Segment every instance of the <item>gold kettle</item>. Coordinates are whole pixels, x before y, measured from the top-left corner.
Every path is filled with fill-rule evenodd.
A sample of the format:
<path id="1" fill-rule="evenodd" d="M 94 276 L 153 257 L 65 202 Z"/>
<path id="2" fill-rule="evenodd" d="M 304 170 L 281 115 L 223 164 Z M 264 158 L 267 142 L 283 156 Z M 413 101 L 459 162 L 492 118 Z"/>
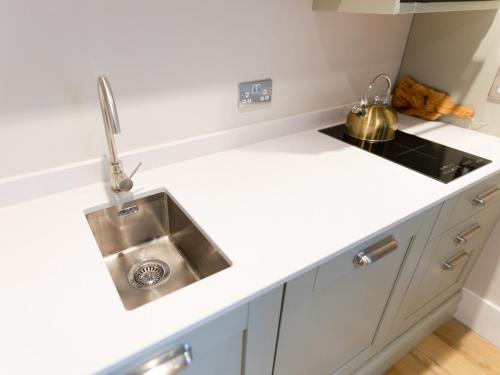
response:
<path id="1" fill-rule="evenodd" d="M 392 88 L 392 82 L 390 78 L 387 74 L 380 74 L 369 85 L 365 95 L 361 100 L 359 105 L 354 106 L 347 118 L 345 133 L 354 138 L 370 142 L 381 142 L 394 139 L 397 128 L 398 117 L 393 108 L 389 105 L 390 99 L 390 95 Z M 368 96 L 377 80 L 384 78 L 389 86 L 385 97 L 381 98 L 376 96 L 372 104 L 369 105 Z"/>

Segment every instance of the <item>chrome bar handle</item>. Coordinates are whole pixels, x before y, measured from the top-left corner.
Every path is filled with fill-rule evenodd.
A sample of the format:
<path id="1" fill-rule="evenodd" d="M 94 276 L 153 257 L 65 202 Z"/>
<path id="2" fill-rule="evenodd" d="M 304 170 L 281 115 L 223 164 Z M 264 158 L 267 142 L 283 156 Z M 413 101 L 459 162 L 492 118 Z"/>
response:
<path id="1" fill-rule="evenodd" d="M 353 259 L 353 263 L 359 266 L 367 266 L 372 264 L 383 257 L 394 251 L 398 248 L 399 244 L 397 240 L 391 235 L 386 238 L 363 250 L 357 253 Z"/>
<path id="2" fill-rule="evenodd" d="M 500 189 L 495 186 L 490 188 L 484 192 L 474 197 L 472 201 L 472 204 L 476 206 L 485 206 L 491 202 L 492 201 L 499 197 L 500 193 Z"/>
<path id="3" fill-rule="evenodd" d="M 455 268 L 454 264 L 459 260 L 465 256 L 469 256 L 469 255 L 464 249 L 457 254 L 449 259 L 445 261 L 441 264 L 441 268 L 446 271 L 451 271 L 455 269 Z"/>
<path id="4" fill-rule="evenodd" d="M 478 223 L 474 224 L 457 235 L 454 240 L 457 244 L 464 245 L 466 244 L 475 237 L 482 231 L 482 228 Z"/>
<path id="5" fill-rule="evenodd" d="M 185 343 L 174 349 L 169 351 L 168 352 L 150 360 L 143 364 L 132 372 L 133 375 L 143 375 L 150 374 L 174 375 L 178 374 L 192 363 L 192 352 L 189 344 Z"/>

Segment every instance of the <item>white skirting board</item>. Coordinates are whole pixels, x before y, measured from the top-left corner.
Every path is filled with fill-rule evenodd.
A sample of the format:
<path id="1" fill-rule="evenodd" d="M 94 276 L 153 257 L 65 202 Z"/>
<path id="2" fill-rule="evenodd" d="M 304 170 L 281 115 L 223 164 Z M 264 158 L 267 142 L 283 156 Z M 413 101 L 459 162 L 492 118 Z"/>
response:
<path id="1" fill-rule="evenodd" d="M 140 162 L 144 162 L 141 171 L 153 169 L 214 153 L 245 146 L 275 138 L 332 124 L 343 123 L 352 104 L 344 105 L 315 112 L 306 113 L 244 126 L 209 134 L 123 153 L 119 155 L 126 169 L 129 170 Z M 0 179 L 0 207 L 73 189 L 100 182 L 106 182 L 109 178 L 108 161 L 101 159 L 94 159 L 3 179 Z"/>
<path id="2" fill-rule="evenodd" d="M 422 340 L 431 334 L 444 323 L 452 318 L 456 310 L 462 294 L 459 292 L 452 297 L 417 323 L 407 331 L 384 348 L 383 350 L 373 357 L 355 372 L 354 375 L 382 375 L 400 359 L 408 353 Z"/>
<path id="3" fill-rule="evenodd" d="M 465 288 L 463 290 L 463 298 L 455 315 L 455 317 L 484 338 L 488 340 L 497 347 L 500 348 L 500 307 L 474 293 L 470 290 Z"/>

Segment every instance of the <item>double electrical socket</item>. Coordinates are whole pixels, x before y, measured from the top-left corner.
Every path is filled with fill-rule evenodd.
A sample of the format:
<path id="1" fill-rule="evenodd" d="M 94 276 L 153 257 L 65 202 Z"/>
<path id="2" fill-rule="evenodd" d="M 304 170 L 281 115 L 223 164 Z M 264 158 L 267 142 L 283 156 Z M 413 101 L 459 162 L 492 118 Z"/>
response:
<path id="1" fill-rule="evenodd" d="M 265 79 L 263 80 L 239 83 L 239 104 L 240 108 L 245 107 L 251 106 L 259 104 L 270 104 L 272 99 L 272 79 Z"/>
<path id="2" fill-rule="evenodd" d="M 499 69 L 493 83 L 488 96 L 488 100 L 492 102 L 499 103 L 500 105 L 500 69 Z"/>

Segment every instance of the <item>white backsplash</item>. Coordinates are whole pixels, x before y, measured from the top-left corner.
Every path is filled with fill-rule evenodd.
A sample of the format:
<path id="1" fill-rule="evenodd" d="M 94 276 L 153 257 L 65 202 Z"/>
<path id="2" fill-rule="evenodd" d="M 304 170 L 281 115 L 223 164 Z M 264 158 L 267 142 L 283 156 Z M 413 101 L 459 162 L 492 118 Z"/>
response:
<path id="1" fill-rule="evenodd" d="M 333 107 L 351 102 L 361 95 L 368 81 L 377 73 L 384 71 L 394 77 L 398 71 L 412 16 L 374 16 L 341 14 L 330 12 L 313 12 L 311 0 L 255 0 L 250 2 L 222 0 L 150 1 L 143 3 L 131 0 L 87 1 L 24 1 L 8 0 L 3 4 L 0 20 L 3 31 L 0 35 L 4 58 L 0 60 L 0 154 L 4 161 L 0 179 L 100 157 L 106 153 L 105 140 L 96 94 L 96 75 L 106 73 L 113 87 L 123 132 L 117 138 L 118 150 L 123 152 L 249 124 Z M 237 82 L 262 78 L 273 78 L 273 102 L 271 108 L 241 113 L 237 107 Z"/>

